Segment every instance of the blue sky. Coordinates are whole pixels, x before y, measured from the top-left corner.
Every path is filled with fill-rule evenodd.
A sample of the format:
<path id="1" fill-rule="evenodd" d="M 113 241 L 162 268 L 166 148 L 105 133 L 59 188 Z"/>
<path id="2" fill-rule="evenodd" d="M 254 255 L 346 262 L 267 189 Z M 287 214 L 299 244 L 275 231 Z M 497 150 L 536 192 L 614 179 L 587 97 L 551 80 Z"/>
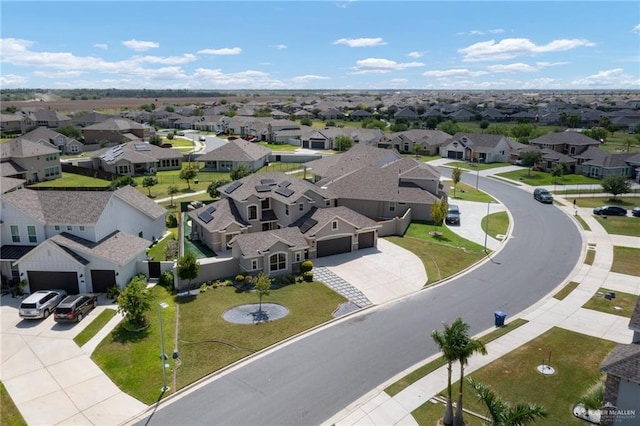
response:
<path id="1" fill-rule="evenodd" d="M 233 89 L 356 89 L 488 90 L 543 89 L 557 90 L 640 89 L 640 4 L 636 1 L 568 1 L 470 1 L 251 1 L 106 1 L 37 2 L 1 0 L 0 87 L 5 88 L 155 88 L 228 90 Z"/>

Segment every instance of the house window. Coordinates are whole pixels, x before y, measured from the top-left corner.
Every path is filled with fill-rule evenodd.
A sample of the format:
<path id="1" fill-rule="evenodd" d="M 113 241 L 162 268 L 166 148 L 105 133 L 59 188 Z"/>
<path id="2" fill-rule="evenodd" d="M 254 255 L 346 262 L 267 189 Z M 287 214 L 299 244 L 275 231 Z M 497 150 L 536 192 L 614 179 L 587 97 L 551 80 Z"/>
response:
<path id="1" fill-rule="evenodd" d="M 86 230 L 85 229 L 85 227 L 83 226 L 79 226 L 79 230 L 82 231 Z"/>
<path id="2" fill-rule="evenodd" d="M 261 201 L 261 209 L 264 210 L 269 210 L 270 208 L 270 198 L 267 198 Z"/>
<path id="3" fill-rule="evenodd" d="M 333 230 L 337 230 L 338 228 L 338 221 L 334 220 L 335 221 L 332 221 L 331 225 L 331 229 Z"/>
<path id="4" fill-rule="evenodd" d="M 257 218 L 257 206 L 253 205 L 252 205 L 248 207 L 248 220 L 256 220 Z"/>
<path id="5" fill-rule="evenodd" d="M 59 168 L 57 167 L 50 167 L 44 169 L 45 174 L 45 178 L 46 177 L 56 176 L 59 175 Z"/>
<path id="6" fill-rule="evenodd" d="M 54 228 L 56 231 L 60 231 L 61 227 L 60 229 L 60 225 L 55 225 Z"/>
<path id="7" fill-rule="evenodd" d="M 17 225 L 11 225 L 10 228 L 11 230 L 12 242 L 17 243 L 21 242 L 20 241 L 19 229 Z"/>
<path id="8" fill-rule="evenodd" d="M 72 231 L 73 229 L 71 225 L 68 225 L 67 228 L 68 231 Z"/>
<path id="9" fill-rule="evenodd" d="M 575 146 L 571 146 L 570 149 L 570 153 L 571 155 L 575 155 L 576 153 L 576 148 Z"/>
<path id="10" fill-rule="evenodd" d="M 270 256 L 270 270 L 272 271 L 276 271 L 285 270 L 286 268 L 286 254 L 284 253 L 277 253 Z"/>
<path id="11" fill-rule="evenodd" d="M 252 259 L 251 262 L 251 270 L 257 270 L 258 268 L 258 260 L 256 259 Z"/>
<path id="12" fill-rule="evenodd" d="M 289 206 L 287 205 L 285 205 L 285 215 L 287 215 L 288 217 L 289 213 Z"/>
<path id="13" fill-rule="evenodd" d="M 389 202 L 389 211 L 391 212 L 395 212 L 396 208 L 396 203 L 394 202 Z"/>
<path id="14" fill-rule="evenodd" d="M 30 226 L 32 225 L 28 226 L 27 225 L 27 230 L 29 242 L 32 243 L 37 243 L 36 229 L 35 226 Z"/>
<path id="15" fill-rule="evenodd" d="M 302 252 L 296 252 L 295 255 L 295 262 L 301 262 L 302 260 Z"/>
<path id="16" fill-rule="evenodd" d="M 68 148 L 70 148 L 70 152 L 75 153 L 77 153 L 79 150 L 77 146 L 76 145 L 72 145 Z"/>
<path id="17" fill-rule="evenodd" d="M 301 213 L 304 209 L 304 203 L 299 203 L 299 211 L 301 211 Z"/>
<path id="18" fill-rule="evenodd" d="M 326 206 L 329 207 L 331 206 L 331 200 L 326 200 Z"/>

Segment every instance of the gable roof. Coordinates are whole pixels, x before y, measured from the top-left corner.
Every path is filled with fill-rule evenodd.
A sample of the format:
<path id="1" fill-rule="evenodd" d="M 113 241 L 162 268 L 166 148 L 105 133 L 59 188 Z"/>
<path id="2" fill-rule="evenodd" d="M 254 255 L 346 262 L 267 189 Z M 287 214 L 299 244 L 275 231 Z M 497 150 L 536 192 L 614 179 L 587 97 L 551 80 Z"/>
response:
<path id="1" fill-rule="evenodd" d="M 307 249 L 309 246 L 299 228 L 295 227 L 289 227 L 271 231 L 243 234 L 238 235 L 232 239 L 231 243 L 237 244 L 243 256 L 248 258 L 255 257 L 262 255 L 269 251 L 274 245 L 280 242 L 284 243 L 292 250 L 300 250 Z"/>
<path id="2" fill-rule="evenodd" d="M 164 159 L 182 159 L 184 156 L 180 150 L 171 148 L 164 148 L 138 140 L 136 140 L 111 147 L 98 150 L 88 154 L 92 158 L 98 158 L 108 164 L 114 164 L 122 160 L 135 164 L 154 162 Z M 118 155 L 109 155 L 117 151 Z M 134 139 L 138 139 L 136 136 L 132 135 Z"/>
<path id="3" fill-rule="evenodd" d="M 113 192 L 113 196 L 120 199 L 134 208 L 153 219 L 159 218 L 165 215 L 167 211 L 165 208 L 151 200 L 145 195 L 131 186 L 127 185 Z"/>
<path id="4" fill-rule="evenodd" d="M 234 203 L 229 198 L 222 198 L 222 199 L 188 212 L 187 215 L 205 229 L 211 232 L 225 229 L 234 222 L 244 227 L 249 226 L 249 224 L 243 220 Z M 200 216 L 207 210 L 211 216 L 211 220 L 207 221 L 203 220 Z"/>
<path id="5" fill-rule="evenodd" d="M 633 330 L 634 331 L 640 332 L 640 297 L 637 301 L 636 305 L 630 319 L 629 325 L 629 329 Z"/>
<path id="6" fill-rule="evenodd" d="M 292 225 L 300 228 L 307 224 L 313 224 L 310 228 L 301 230 L 305 236 L 313 236 L 319 231 L 335 219 L 340 219 L 352 225 L 357 229 L 379 228 L 382 226 L 373 220 L 344 206 L 325 208 L 313 208 Z"/>
<path id="7" fill-rule="evenodd" d="M 84 130 L 95 130 L 112 131 L 116 131 L 120 132 L 132 129 L 144 129 L 149 127 L 125 118 L 109 118 L 105 120 L 95 124 L 85 127 Z"/>
<path id="8" fill-rule="evenodd" d="M 65 232 L 55 235 L 47 240 L 50 241 L 61 247 L 71 254 L 83 259 L 82 254 L 87 254 L 105 259 L 119 265 L 124 265 L 128 263 L 137 256 L 145 252 L 149 245 L 149 241 L 119 231 L 115 231 L 96 243 Z"/>
<path id="9" fill-rule="evenodd" d="M 530 141 L 531 144 L 538 145 L 542 144 L 553 145 L 569 144 L 570 145 L 599 145 L 598 141 L 588 137 L 578 132 L 572 131 L 566 131 L 568 132 L 549 133 L 541 136 Z"/>
<path id="10" fill-rule="evenodd" d="M 253 196 L 261 198 L 269 197 L 275 200 L 288 204 L 304 196 L 310 191 L 315 193 L 325 199 L 333 198 L 330 192 L 307 181 L 281 172 L 269 172 L 267 173 L 255 173 L 239 180 L 220 187 L 219 191 L 224 198 L 230 198 L 242 202 Z M 236 187 L 231 193 L 225 192 L 233 187 Z M 282 191 L 282 187 L 286 188 L 289 191 Z M 284 195 L 285 192 L 290 195 Z"/>
<path id="11" fill-rule="evenodd" d="M 640 384 L 640 344 L 618 344 L 605 359 L 600 366 L 600 371 Z"/>
<path id="12" fill-rule="evenodd" d="M 460 142 L 463 146 L 472 148 L 476 151 L 481 151 L 488 149 L 495 148 L 501 140 L 506 140 L 508 144 L 508 138 L 502 135 L 487 134 L 467 133 L 459 132 L 454 135 L 449 142 Z"/>
<path id="13" fill-rule="evenodd" d="M 42 155 L 59 154 L 59 150 L 51 146 L 48 142 L 46 144 L 39 143 L 20 137 L 1 144 L 0 145 L 0 160 L 5 161 L 12 158 L 28 158 Z"/>
<path id="14" fill-rule="evenodd" d="M 271 154 L 271 150 L 260 145 L 241 139 L 235 139 L 237 140 L 230 141 L 215 149 L 199 157 L 199 161 L 226 161 L 253 162 Z"/>
<path id="15" fill-rule="evenodd" d="M 329 179 L 344 175 L 362 167 L 387 164 L 396 161 L 402 157 L 397 151 L 361 145 L 355 145 L 350 149 L 344 153 L 323 157 L 323 158 L 305 163 L 305 166 L 311 169 L 314 175 Z"/>

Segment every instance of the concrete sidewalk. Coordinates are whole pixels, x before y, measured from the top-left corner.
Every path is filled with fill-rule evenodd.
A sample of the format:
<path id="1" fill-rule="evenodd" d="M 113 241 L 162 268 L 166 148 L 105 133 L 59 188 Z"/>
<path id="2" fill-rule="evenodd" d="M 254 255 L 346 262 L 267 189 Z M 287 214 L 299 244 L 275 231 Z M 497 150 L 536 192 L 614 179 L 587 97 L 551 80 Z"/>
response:
<path id="1" fill-rule="evenodd" d="M 630 343 L 633 333 L 628 328 L 629 318 L 581 308 L 601 287 L 638 295 L 640 291 L 640 278 L 611 272 L 614 245 L 638 246 L 638 239 L 609 235 L 591 214 L 590 209 L 578 209 L 578 213 L 590 227 L 592 231 L 584 231 L 585 245 L 582 255 L 583 260 L 589 245 L 595 244 L 595 259 L 592 266 L 579 262 L 564 283 L 536 304 L 510 319 L 525 318 L 528 323 L 493 341 L 487 345 L 488 355 L 484 356 L 477 355 L 470 359 L 466 374 L 473 372 L 532 340 L 554 327 L 558 327 L 584 334 L 621 343 Z M 410 368 L 376 388 L 326 421 L 324 425 L 418 425 L 410 413 L 446 388 L 446 367 L 440 368 L 409 386 L 393 397 L 383 392 L 386 387 L 439 356 L 438 354 Z M 551 297 L 569 281 L 579 282 L 579 286 L 561 301 Z M 571 202 L 561 199 L 564 209 L 568 215 L 576 214 Z M 454 368 L 453 382 L 459 380 L 459 372 Z M 490 329 L 477 336 L 488 333 Z"/>

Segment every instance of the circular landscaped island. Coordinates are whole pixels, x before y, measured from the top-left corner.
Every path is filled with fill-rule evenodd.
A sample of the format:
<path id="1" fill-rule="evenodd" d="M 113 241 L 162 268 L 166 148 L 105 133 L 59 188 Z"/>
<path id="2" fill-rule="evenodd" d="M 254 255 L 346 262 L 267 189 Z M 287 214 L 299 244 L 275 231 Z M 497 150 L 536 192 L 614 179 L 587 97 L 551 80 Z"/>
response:
<path id="1" fill-rule="evenodd" d="M 273 321 L 284 317 L 289 314 L 289 310 L 285 306 L 274 303 L 262 303 L 261 308 L 259 304 L 247 304 L 234 307 L 224 312 L 222 316 L 225 321 L 237 324 L 252 324 Z"/>

